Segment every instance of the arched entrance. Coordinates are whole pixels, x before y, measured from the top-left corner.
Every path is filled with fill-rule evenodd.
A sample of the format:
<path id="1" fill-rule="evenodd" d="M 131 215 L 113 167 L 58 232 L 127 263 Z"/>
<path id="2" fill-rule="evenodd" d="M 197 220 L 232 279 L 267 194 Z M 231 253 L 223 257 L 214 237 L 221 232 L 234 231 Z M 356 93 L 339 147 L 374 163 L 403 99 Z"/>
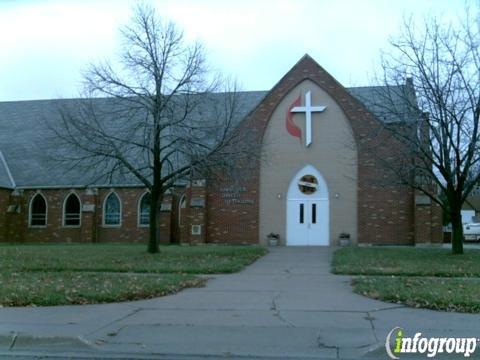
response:
<path id="1" fill-rule="evenodd" d="M 291 246 L 329 246 L 329 204 L 328 189 L 325 181 L 319 172 L 312 165 L 307 165 L 296 174 L 290 183 L 287 195 L 286 245 Z"/>

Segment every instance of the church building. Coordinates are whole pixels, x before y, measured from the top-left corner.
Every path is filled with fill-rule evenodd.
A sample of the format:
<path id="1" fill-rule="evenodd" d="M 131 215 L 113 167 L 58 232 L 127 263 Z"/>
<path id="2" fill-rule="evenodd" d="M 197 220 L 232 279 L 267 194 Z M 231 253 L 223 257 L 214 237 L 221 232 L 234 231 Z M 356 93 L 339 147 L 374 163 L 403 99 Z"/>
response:
<path id="1" fill-rule="evenodd" d="M 386 182 L 385 169 L 378 161 L 378 155 L 387 160 L 402 145 L 377 139 L 383 136 L 379 130 L 384 123 L 398 121 L 383 114 L 373 100 L 376 87 L 345 88 L 309 56 L 305 56 L 268 91 L 239 92 L 244 104 L 242 126 L 256 131 L 261 135 L 262 158 L 254 174 L 238 181 L 213 184 L 206 179 L 194 179 L 180 183 L 164 197 L 159 217 L 161 243 L 176 243 L 267 244 L 268 234 L 278 234 L 280 246 L 338 246 L 340 237 L 348 235 L 352 244 L 418 245 L 442 243 L 442 221 L 440 208 L 425 197 L 406 186 Z M 68 169 L 53 170 L 42 154 L 48 149 L 56 146 L 41 118 L 46 116 L 55 121 L 57 104 L 65 100 L 0 101 L 0 242 L 38 243 L 59 242 L 103 243 L 108 242 L 146 242 L 148 238 L 149 208 L 149 193 L 136 179 L 123 182 L 86 182 L 80 174 L 62 176 Z M 371 145 L 377 143 L 375 155 Z M 414 86 L 407 81 L 404 86 Z"/>

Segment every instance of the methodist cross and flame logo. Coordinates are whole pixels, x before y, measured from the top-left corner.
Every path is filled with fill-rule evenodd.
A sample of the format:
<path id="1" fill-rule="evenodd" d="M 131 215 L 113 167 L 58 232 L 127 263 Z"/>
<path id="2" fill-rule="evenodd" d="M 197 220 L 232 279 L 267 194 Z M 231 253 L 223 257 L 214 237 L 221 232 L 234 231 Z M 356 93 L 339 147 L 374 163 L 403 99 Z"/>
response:
<path id="1" fill-rule="evenodd" d="M 294 137 L 298 137 L 301 143 L 302 139 L 302 132 L 300 128 L 294 123 L 293 119 L 294 113 L 305 113 L 306 122 L 305 131 L 306 129 L 305 144 L 308 148 L 312 141 L 312 126 L 311 121 L 313 112 L 323 112 L 326 108 L 326 106 L 312 106 L 311 101 L 311 91 L 307 91 L 305 94 L 305 99 L 304 106 L 301 106 L 301 93 L 298 97 L 287 109 L 285 124 L 287 132 Z"/>

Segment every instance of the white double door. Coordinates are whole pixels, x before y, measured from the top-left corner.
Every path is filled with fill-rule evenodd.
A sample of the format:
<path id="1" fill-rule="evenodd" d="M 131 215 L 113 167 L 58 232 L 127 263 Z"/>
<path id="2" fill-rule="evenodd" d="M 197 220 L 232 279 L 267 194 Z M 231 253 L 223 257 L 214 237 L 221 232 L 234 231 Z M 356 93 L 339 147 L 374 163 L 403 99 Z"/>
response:
<path id="1" fill-rule="evenodd" d="M 287 245 L 292 246 L 329 246 L 329 226 L 328 199 L 314 199 L 310 200 L 304 199 L 289 199 L 287 202 Z"/>

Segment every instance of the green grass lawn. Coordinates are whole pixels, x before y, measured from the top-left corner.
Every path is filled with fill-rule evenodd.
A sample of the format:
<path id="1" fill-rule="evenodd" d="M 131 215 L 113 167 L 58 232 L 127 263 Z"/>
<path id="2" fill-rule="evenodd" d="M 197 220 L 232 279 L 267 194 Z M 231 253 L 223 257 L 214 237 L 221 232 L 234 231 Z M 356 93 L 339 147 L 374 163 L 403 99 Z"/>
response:
<path id="1" fill-rule="evenodd" d="M 470 249 L 466 249 L 464 255 L 452 255 L 449 249 L 430 248 L 396 247 L 348 247 L 336 251 L 332 264 L 332 271 L 337 274 L 366 275 L 389 275 L 422 276 L 463 277 L 480 277 L 480 250 Z"/>
<path id="2" fill-rule="evenodd" d="M 1 271 L 91 271 L 114 272 L 206 274 L 237 272 L 264 254 L 266 250 L 260 247 L 252 246 L 223 246 L 219 245 L 195 246 L 162 246 L 159 254 L 150 254 L 146 252 L 146 245 L 87 244 L 83 245 L 32 245 L 0 246 Z"/>
<path id="3" fill-rule="evenodd" d="M 384 276 L 361 276 L 353 279 L 352 283 L 356 292 L 369 297 L 385 301 L 404 304 L 413 307 L 434 309 L 439 310 L 477 313 L 480 312 L 480 278 L 410 277 Z"/>
<path id="4" fill-rule="evenodd" d="M 480 312 L 480 250 L 472 249 L 466 249 L 464 255 L 452 255 L 450 249 L 378 247 L 372 247 L 366 248 L 352 247 L 341 249 L 335 252 L 332 264 L 332 271 L 337 274 L 360 275 L 353 278 L 352 284 L 355 292 L 377 299 L 392 302 L 405 304 L 409 306 L 449 311 L 470 312 Z"/>
<path id="5" fill-rule="evenodd" d="M 0 305 L 5 306 L 76 304 L 123 301 L 147 298 L 173 293 L 186 287 L 203 286 L 204 280 L 195 276 L 196 274 L 235 273 L 265 254 L 267 249 L 254 246 L 162 246 L 159 254 L 147 254 L 145 245 L 89 244 L 75 245 L 63 244 L 53 245 L 0 245 Z"/>

